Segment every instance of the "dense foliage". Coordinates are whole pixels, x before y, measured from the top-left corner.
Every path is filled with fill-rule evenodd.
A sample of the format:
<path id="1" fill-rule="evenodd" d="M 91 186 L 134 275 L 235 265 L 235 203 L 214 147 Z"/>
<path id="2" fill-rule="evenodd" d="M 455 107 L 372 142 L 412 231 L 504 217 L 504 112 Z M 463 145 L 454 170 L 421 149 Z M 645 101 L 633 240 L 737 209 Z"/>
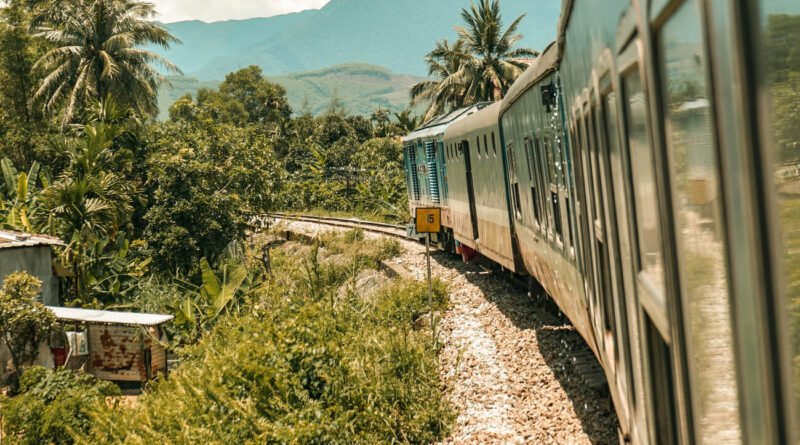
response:
<path id="1" fill-rule="evenodd" d="M 66 445 L 74 443 L 73 437 L 76 433 L 88 430 L 91 422 L 90 411 L 100 404 L 106 403 L 107 398 L 120 395 L 120 389 L 114 383 L 99 381 L 93 376 L 64 369 L 53 371 L 40 367 L 33 367 L 21 377 L 19 394 L 9 399 L 0 399 L 0 407 L 3 413 L 4 442 L 14 445 L 61 444 Z"/>
<path id="2" fill-rule="evenodd" d="M 397 243 L 368 241 L 358 231 L 340 235 L 326 235 L 303 255 L 287 250 L 275 251 L 269 285 L 247 297 L 249 310 L 219 321 L 205 337 L 182 353 L 182 365 L 166 380 L 157 382 L 133 407 L 97 407 L 88 436 L 79 436 L 79 443 L 399 443 L 431 443 L 443 437 L 452 418 L 452 412 L 439 393 L 437 367 L 429 330 L 414 331 L 411 323 L 428 309 L 427 288 L 419 283 L 397 283 L 366 299 L 352 285 L 361 272 L 376 265 L 375 260 L 397 253 Z M 437 283 L 435 304 L 441 309 L 446 303 L 444 287 Z"/>
<path id="3" fill-rule="evenodd" d="M 163 28 L 150 22 L 153 5 L 135 0 L 10 0 L 0 13 L 0 228 L 58 236 L 54 267 L 63 283 L 62 304 L 87 308 L 128 309 L 176 315 L 166 329 L 181 363 L 169 378 L 154 383 L 135 407 L 119 407 L 116 388 L 79 373 L 33 368 L 20 376 L 19 395 L 2 401 L 2 426 L 10 443 L 152 443 L 245 442 L 330 443 L 428 443 L 442 438 L 451 419 L 450 409 L 441 397 L 431 333 L 412 329 L 412 322 L 428 310 L 424 287 L 405 282 L 367 299 L 356 290 L 357 275 L 399 251 L 398 243 L 366 241 L 362 232 L 323 237 L 301 254 L 275 253 L 272 263 L 255 235 L 264 215 L 275 210 L 347 211 L 398 222 L 406 217 L 401 137 L 419 124 L 410 111 L 394 113 L 379 107 L 368 117 L 350 115 L 335 95 L 327 111 L 316 117 L 306 109 L 294 116 L 283 88 L 267 80 L 256 66 L 230 73 L 219 86 L 182 97 L 170 106 L 168 122 L 156 122 L 156 90 L 161 80 L 156 66 L 175 67 L 142 48 L 176 42 Z M 35 278 L 21 274 L 8 276 L 0 296 L 0 335 L 12 352 L 15 369 L 31 363 L 56 320 L 34 297 L 39 285 Z M 437 308 L 444 306 L 444 288 L 437 284 Z"/>
<path id="4" fill-rule="evenodd" d="M 7 348 L 11 356 L 13 381 L 10 386 L 12 391 L 16 391 L 16 378 L 24 365 L 28 365 L 36 358 L 40 342 L 48 337 L 55 324 L 55 316 L 43 305 L 35 300 L 36 295 L 40 292 L 41 284 L 40 280 L 26 273 L 12 273 L 4 279 L 3 286 L 0 290 L 0 343 Z"/>

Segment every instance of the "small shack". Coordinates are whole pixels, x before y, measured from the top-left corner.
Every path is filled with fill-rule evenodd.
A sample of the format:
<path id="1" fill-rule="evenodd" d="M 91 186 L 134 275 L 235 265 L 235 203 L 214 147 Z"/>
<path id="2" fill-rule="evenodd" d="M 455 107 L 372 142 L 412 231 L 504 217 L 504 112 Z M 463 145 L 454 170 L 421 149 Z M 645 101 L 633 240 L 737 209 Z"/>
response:
<path id="1" fill-rule="evenodd" d="M 26 272 L 42 280 L 41 297 L 42 303 L 49 306 L 55 306 L 59 304 L 59 281 L 53 272 L 54 246 L 64 245 L 62 241 L 57 238 L 44 235 L 38 235 L 2 230 L 0 234 L 0 287 L 7 275 L 16 272 Z"/>
<path id="2" fill-rule="evenodd" d="M 167 373 L 167 352 L 165 346 L 166 338 L 162 325 L 173 319 L 172 315 L 134 313 L 59 307 L 48 307 L 55 315 L 59 323 L 64 329 L 66 339 L 64 347 L 61 351 L 53 348 L 55 365 L 73 368 L 83 367 L 85 371 L 100 379 L 121 382 L 144 382 L 153 378 L 159 373 Z"/>

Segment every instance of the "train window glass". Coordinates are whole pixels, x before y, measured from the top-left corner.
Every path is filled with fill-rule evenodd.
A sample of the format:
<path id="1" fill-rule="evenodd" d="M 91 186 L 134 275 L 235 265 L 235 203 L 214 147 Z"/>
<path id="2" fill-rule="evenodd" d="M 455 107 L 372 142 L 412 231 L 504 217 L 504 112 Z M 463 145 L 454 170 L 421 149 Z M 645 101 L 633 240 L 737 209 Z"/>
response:
<path id="1" fill-rule="evenodd" d="M 572 247 L 573 245 L 573 230 L 571 222 L 572 220 L 572 213 L 570 205 L 571 200 L 567 195 L 565 198 L 565 205 L 567 217 L 567 230 L 568 228 L 567 246 Z"/>
<path id="2" fill-rule="evenodd" d="M 551 199 L 554 221 L 554 226 L 556 234 L 560 240 L 563 235 L 562 221 L 559 202 L 559 196 L 557 191 L 551 193 Z"/>
<path id="3" fill-rule="evenodd" d="M 495 133 L 493 132 L 491 133 L 492 147 L 494 156 L 497 156 L 497 148 L 496 144 Z"/>
<path id="4" fill-rule="evenodd" d="M 524 140 L 524 144 L 526 156 L 526 161 L 529 180 L 533 181 L 532 164 L 532 146 L 531 139 L 526 137 Z"/>
<path id="5" fill-rule="evenodd" d="M 738 403 L 737 383 L 730 310 L 725 227 L 717 151 L 713 135 L 712 99 L 708 92 L 706 60 L 698 0 L 686 0 L 674 13 L 659 32 L 658 41 L 662 73 L 666 143 L 669 154 L 673 196 L 675 237 L 678 245 L 678 256 L 689 365 L 692 390 L 696 439 L 699 444 L 742 443 Z"/>
<path id="6" fill-rule="evenodd" d="M 513 144 L 509 142 L 508 147 L 509 178 L 511 183 L 512 193 L 512 197 L 514 212 L 517 219 L 521 219 L 519 184 L 516 160 L 516 156 Z"/>
<path id="7" fill-rule="evenodd" d="M 761 46 L 759 53 L 762 57 L 768 95 L 769 117 L 769 137 L 774 164 L 773 169 L 777 191 L 783 266 L 783 279 L 786 296 L 786 312 L 789 316 L 789 336 L 793 369 L 795 413 L 797 417 L 793 424 L 800 429 L 800 108 L 800 59 L 796 50 L 800 47 L 800 3 L 775 0 L 760 0 Z M 800 438 L 800 431 L 795 431 L 796 437 Z"/>
<path id="8" fill-rule="evenodd" d="M 663 296 L 665 292 L 664 273 L 664 264 L 662 248 L 662 236 L 659 221 L 659 205 L 656 186 L 653 153 L 649 143 L 650 138 L 647 120 L 647 106 L 640 75 L 637 70 L 623 78 L 623 89 L 626 96 L 626 124 L 634 187 L 633 192 L 637 231 L 639 264 L 643 275 L 647 278 L 653 288 L 657 289 Z"/>

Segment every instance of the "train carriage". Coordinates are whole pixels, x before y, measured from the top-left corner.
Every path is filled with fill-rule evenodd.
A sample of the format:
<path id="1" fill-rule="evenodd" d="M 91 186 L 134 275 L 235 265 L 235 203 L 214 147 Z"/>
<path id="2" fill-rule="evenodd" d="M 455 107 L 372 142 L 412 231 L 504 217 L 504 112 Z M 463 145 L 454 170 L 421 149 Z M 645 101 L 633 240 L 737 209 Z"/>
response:
<path id="1" fill-rule="evenodd" d="M 450 186 L 450 226 L 458 240 L 504 266 L 537 279 L 568 316 L 595 353 L 605 372 L 620 423 L 620 441 L 638 444 L 798 444 L 800 424 L 800 175 L 800 63 L 795 50 L 800 47 L 800 3 L 795 0 L 564 0 L 557 40 L 516 82 L 502 101 L 446 129 L 443 141 Z M 495 133 L 500 144 L 496 160 L 488 140 Z"/>
<path id="2" fill-rule="evenodd" d="M 451 194 L 450 211 L 453 217 L 453 229 L 456 240 L 462 245 L 461 249 L 470 249 L 489 258 L 511 271 L 525 271 L 519 265 L 512 238 L 507 189 L 501 185 L 506 183 L 505 157 L 502 148 L 502 140 L 498 122 L 500 103 L 496 103 L 450 126 L 444 134 L 445 144 L 454 155 L 445 160 L 451 175 Z"/>
<path id="3" fill-rule="evenodd" d="M 486 107 L 489 103 L 481 103 L 473 106 L 459 109 L 433 119 L 423 125 L 407 136 L 403 138 L 403 151 L 410 210 L 413 218 L 416 208 L 437 207 L 442 209 L 442 226 L 447 227 L 453 227 L 449 202 L 451 174 L 447 171 L 446 159 L 448 155 L 444 143 L 444 132 L 452 124 Z M 449 230 L 434 236 L 433 241 L 443 247 L 448 246 L 451 240 Z"/>

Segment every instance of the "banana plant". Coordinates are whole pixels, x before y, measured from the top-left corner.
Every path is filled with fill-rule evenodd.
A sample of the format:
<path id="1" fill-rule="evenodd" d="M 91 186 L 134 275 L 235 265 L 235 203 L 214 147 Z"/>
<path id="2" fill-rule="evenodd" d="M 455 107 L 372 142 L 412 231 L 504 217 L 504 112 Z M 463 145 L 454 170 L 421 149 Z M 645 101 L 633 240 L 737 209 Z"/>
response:
<path id="1" fill-rule="evenodd" d="M 34 231 L 30 216 L 37 208 L 37 201 L 39 194 L 36 188 L 38 180 L 45 189 L 49 184 L 49 178 L 41 171 L 39 162 L 34 162 L 28 172 L 18 172 L 9 159 L 5 158 L 0 161 L 0 170 L 2 170 L 4 190 L 3 199 L 0 203 L 0 209 L 3 225 L 8 228 L 30 232 Z"/>
<path id="2" fill-rule="evenodd" d="M 176 317 L 176 323 L 187 325 L 199 336 L 202 331 L 210 327 L 221 315 L 238 307 L 238 303 L 253 290 L 253 275 L 244 264 L 232 265 L 223 265 L 221 269 L 221 278 L 213 269 L 205 257 L 200 260 L 200 268 L 202 284 L 198 286 L 183 281 L 181 286 L 188 289 L 190 294 L 185 299 L 170 307 Z"/>

